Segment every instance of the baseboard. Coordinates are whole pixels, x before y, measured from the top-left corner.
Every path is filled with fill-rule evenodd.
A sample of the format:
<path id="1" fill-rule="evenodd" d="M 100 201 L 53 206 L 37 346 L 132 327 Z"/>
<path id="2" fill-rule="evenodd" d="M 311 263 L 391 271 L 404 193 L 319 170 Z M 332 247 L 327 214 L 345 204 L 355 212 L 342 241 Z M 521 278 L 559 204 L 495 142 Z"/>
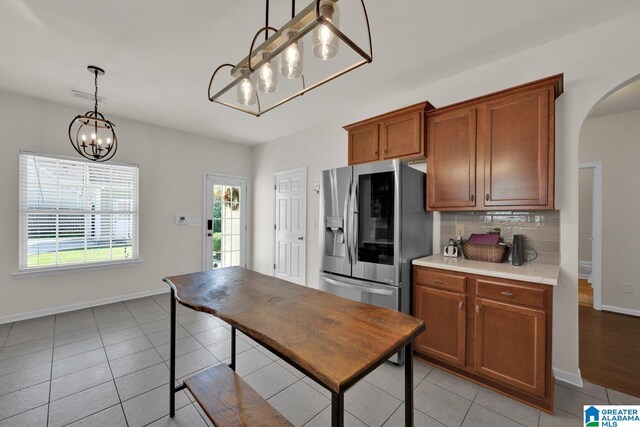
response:
<path id="1" fill-rule="evenodd" d="M 579 368 L 577 373 L 570 372 L 555 368 L 553 370 L 555 379 L 559 381 L 564 382 L 571 385 L 582 388 L 583 384 Z"/>
<path id="2" fill-rule="evenodd" d="M 581 279 L 588 280 L 590 275 L 588 274 L 578 274 L 579 279 Z"/>
<path id="3" fill-rule="evenodd" d="M 40 317 L 68 312 L 77 310 L 87 308 L 103 305 L 156 295 L 169 292 L 169 287 L 163 287 L 161 288 L 113 297 L 73 304 L 55 307 L 46 309 L 27 312 L 6 316 L 0 317 L 0 325 L 6 323 L 15 322 Z"/>
<path id="4" fill-rule="evenodd" d="M 640 317 L 640 310 L 637 310 L 625 308 L 606 305 L 601 305 L 601 309 L 605 311 L 608 311 L 633 316 Z"/>

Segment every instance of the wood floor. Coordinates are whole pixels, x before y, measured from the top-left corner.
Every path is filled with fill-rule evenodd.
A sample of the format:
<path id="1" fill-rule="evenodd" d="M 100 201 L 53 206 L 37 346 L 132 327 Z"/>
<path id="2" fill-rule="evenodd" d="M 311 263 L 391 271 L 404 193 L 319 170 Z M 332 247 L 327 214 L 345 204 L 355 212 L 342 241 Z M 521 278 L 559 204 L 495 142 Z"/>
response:
<path id="1" fill-rule="evenodd" d="M 640 397 L 640 318 L 638 317 L 596 310 L 590 305 L 585 305 L 581 303 L 579 308 L 580 368 L 583 379 L 596 384 L 638 397 Z"/>
<path id="2" fill-rule="evenodd" d="M 579 297 L 578 301 L 580 305 L 585 305 L 593 308 L 593 289 L 589 283 L 586 279 L 579 279 L 579 286 L 578 295 Z"/>

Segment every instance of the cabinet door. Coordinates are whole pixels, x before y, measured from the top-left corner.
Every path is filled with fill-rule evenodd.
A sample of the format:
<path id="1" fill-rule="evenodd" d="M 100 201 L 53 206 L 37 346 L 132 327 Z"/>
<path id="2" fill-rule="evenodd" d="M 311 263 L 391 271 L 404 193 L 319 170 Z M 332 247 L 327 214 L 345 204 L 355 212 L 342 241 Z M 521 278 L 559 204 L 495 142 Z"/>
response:
<path id="1" fill-rule="evenodd" d="M 475 358 L 474 368 L 477 373 L 537 396 L 545 397 L 545 342 L 546 320 L 544 311 L 519 306 L 480 298 L 476 298 L 475 346 L 474 350 Z"/>
<path id="2" fill-rule="evenodd" d="M 405 157 L 409 156 L 424 155 L 424 151 L 422 133 L 424 112 L 418 112 L 384 121 L 380 125 L 380 142 L 382 150 L 382 158 L 387 159 Z"/>
<path id="3" fill-rule="evenodd" d="M 488 207 L 501 206 L 507 207 L 516 206 L 543 207 L 553 208 L 553 193 L 552 171 L 553 161 L 549 158 L 553 156 L 553 126 L 549 127 L 549 88 L 510 97 L 502 100 L 486 104 L 483 111 L 485 117 L 483 137 L 484 149 L 484 205 Z"/>
<path id="4" fill-rule="evenodd" d="M 427 209 L 471 207 L 476 206 L 476 109 L 466 109 L 448 114 L 427 119 L 427 154 L 428 158 L 427 175 Z"/>
<path id="5" fill-rule="evenodd" d="M 416 350 L 452 364 L 465 367 L 466 322 L 465 295 L 453 293 L 418 285 L 415 289 L 415 316 L 424 321 L 426 329 L 416 340 Z"/>
<path id="6" fill-rule="evenodd" d="M 349 155 L 348 161 L 350 165 L 355 164 L 375 161 L 379 159 L 379 151 L 378 146 L 379 142 L 378 131 L 378 124 L 372 124 L 356 128 L 349 131 Z"/>

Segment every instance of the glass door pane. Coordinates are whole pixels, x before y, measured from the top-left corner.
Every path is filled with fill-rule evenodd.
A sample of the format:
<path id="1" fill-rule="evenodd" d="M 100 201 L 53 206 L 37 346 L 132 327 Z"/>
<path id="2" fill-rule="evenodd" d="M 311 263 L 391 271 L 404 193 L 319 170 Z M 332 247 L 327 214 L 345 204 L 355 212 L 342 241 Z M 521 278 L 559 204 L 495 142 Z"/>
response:
<path id="1" fill-rule="evenodd" d="M 242 228 L 241 206 L 242 186 L 235 185 L 213 184 L 213 210 L 212 214 L 213 222 L 212 251 L 211 268 L 216 268 L 233 266 L 237 266 L 241 264 L 242 237 L 243 226 Z"/>
<path id="2" fill-rule="evenodd" d="M 358 234 L 357 242 L 358 246 L 357 257 L 358 262 L 365 262 L 379 264 L 394 265 L 394 173 L 390 171 L 368 174 L 358 175 Z"/>

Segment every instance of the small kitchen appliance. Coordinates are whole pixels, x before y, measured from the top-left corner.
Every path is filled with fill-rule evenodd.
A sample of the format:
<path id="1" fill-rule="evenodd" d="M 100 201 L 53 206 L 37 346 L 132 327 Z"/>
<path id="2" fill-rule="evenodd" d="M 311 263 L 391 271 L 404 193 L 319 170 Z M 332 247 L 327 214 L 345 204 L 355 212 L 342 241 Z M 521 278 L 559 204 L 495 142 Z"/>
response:
<path id="1" fill-rule="evenodd" d="M 513 235 L 512 256 L 512 265 L 517 266 L 521 266 L 525 263 L 525 258 L 524 235 L 520 234 Z"/>

